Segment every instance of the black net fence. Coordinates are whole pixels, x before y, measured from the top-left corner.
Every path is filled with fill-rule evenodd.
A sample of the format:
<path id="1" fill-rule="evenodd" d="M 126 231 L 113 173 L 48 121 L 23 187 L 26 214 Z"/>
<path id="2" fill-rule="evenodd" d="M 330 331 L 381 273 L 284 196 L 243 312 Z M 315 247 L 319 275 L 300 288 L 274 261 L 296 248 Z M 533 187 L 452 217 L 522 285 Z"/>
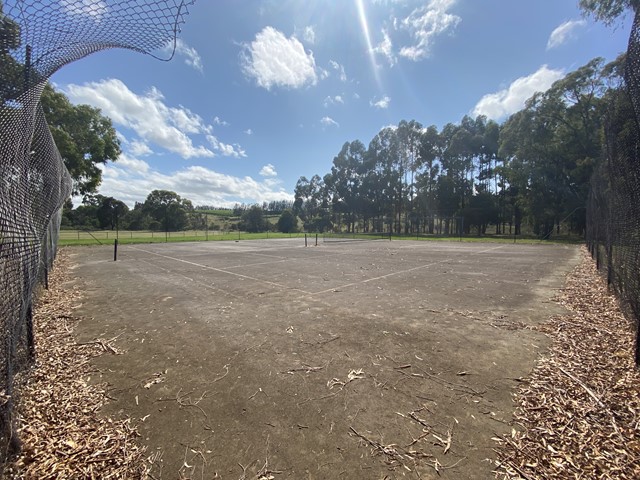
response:
<path id="1" fill-rule="evenodd" d="M 19 448 L 14 415 L 14 374 L 32 362 L 35 357 L 32 324 L 32 313 L 34 292 L 39 279 L 44 279 L 54 259 L 63 203 L 72 193 L 72 180 L 54 143 L 40 104 L 40 97 L 49 77 L 63 66 L 97 51 L 112 48 L 126 48 L 152 55 L 175 51 L 176 35 L 193 0 L 0 0 L 0 313 L 2 344 L 0 355 L 0 462 L 13 449 Z"/>
<path id="2" fill-rule="evenodd" d="M 617 293 L 626 312 L 638 325 L 640 321 L 640 94 L 640 11 L 635 17 L 629 42 L 624 73 L 624 85 L 611 89 L 607 97 L 607 116 L 605 122 L 605 149 L 604 158 L 591 180 L 591 188 L 587 211 L 587 243 L 599 269 L 605 273 L 609 284 Z M 636 342 L 636 363 L 640 365 L 640 343 Z"/>

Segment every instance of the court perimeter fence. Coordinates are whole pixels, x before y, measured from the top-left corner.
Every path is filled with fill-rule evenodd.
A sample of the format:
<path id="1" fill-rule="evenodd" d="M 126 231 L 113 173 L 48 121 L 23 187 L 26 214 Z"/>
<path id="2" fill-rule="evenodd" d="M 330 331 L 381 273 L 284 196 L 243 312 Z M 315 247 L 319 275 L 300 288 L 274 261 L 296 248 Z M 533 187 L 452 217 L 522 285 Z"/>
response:
<path id="1" fill-rule="evenodd" d="M 606 276 L 608 284 L 617 293 L 622 307 L 636 325 L 635 363 L 640 366 L 640 172 L 640 11 L 636 11 L 627 51 L 623 87 L 613 92 L 607 100 L 607 115 L 605 121 L 605 147 L 604 157 L 592 178 L 587 211 L 587 245 L 599 268 Z"/>
<path id="2" fill-rule="evenodd" d="M 154 52 L 172 58 L 176 43 L 176 36 L 194 0 L 108 0 L 92 2 L 84 0 L 0 0 L 0 329 L 3 347 L 0 351 L 0 463 L 21 447 L 16 431 L 14 375 L 34 362 L 35 356 L 32 319 L 34 295 L 39 278 L 45 277 L 54 260 L 63 204 L 72 192 L 73 183 L 50 133 L 40 102 L 40 97 L 50 76 L 63 66 L 98 51 L 113 48 L 124 48 L 155 56 Z"/>

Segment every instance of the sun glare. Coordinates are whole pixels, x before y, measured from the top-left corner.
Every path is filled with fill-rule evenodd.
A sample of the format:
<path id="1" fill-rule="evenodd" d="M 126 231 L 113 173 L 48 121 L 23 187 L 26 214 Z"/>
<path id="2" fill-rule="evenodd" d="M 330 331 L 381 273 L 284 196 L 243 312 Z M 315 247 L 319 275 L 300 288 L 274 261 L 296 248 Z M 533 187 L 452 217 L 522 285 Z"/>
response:
<path id="1" fill-rule="evenodd" d="M 376 62 L 374 49 L 372 43 L 364 4 L 364 0 L 355 0 L 358 12 L 359 20 L 366 45 L 372 69 L 378 88 L 381 89 L 381 83 Z"/>

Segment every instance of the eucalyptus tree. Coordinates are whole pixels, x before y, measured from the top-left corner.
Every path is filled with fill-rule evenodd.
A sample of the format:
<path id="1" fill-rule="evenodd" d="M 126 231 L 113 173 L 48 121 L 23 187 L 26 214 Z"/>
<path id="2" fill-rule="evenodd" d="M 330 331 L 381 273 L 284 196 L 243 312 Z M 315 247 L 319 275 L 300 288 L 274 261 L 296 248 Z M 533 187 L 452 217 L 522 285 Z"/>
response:
<path id="1" fill-rule="evenodd" d="M 440 159 L 442 155 L 442 140 L 435 125 L 432 125 L 423 130 L 421 137 L 419 157 L 420 161 L 420 172 L 417 176 L 416 180 L 417 198 L 417 208 L 423 220 L 423 229 L 432 235 L 434 232 L 434 216 L 436 212 L 436 182 L 440 169 Z"/>
<path id="2" fill-rule="evenodd" d="M 404 185 L 407 191 L 404 195 L 405 209 L 405 233 L 415 228 L 417 219 L 415 213 L 414 198 L 416 189 L 415 180 L 416 174 L 421 164 L 420 154 L 421 152 L 421 142 L 424 129 L 420 123 L 414 120 L 408 121 L 402 120 L 398 125 L 396 132 L 397 134 L 402 167 L 404 174 Z"/>
<path id="3" fill-rule="evenodd" d="M 293 209 L 293 213 L 303 219 L 305 231 L 326 231 L 331 228 L 331 214 L 329 206 L 329 201 L 327 193 L 327 187 L 323 179 L 318 175 L 314 175 L 310 180 L 303 176 L 298 181 L 294 191 L 295 199 Z"/>
<path id="4" fill-rule="evenodd" d="M 405 190 L 403 181 L 404 169 L 396 127 L 385 127 L 372 139 L 368 147 L 368 159 L 373 164 L 378 176 L 378 186 L 381 190 L 380 200 L 384 206 L 384 214 L 388 217 L 389 223 L 394 225 L 394 230 L 399 233 L 402 225 L 402 215 L 404 211 L 404 198 Z"/>
<path id="5" fill-rule="evenodd" d="M 630 10 L 636 12 L 640 11 L 640 0 L 579 0 L 579 7 L 586 13 L 592 15 L 598 20 L 602 21 L 606 24 L 609 25 L 613 23 L 620 17 Z"/>
<path id="6" fill-rule="evenodd" d="M 365 168 L 365 160 L 366 150 L 361 141 L 357 140 L 352 142 L 346 142 L 339 153 L 334 158 L 330 176 L 328 179 L 331 183 L 333 196 L 331 203 L 336 214 L 343 215 L 347 225 L 347 231 L 354 231 L 356 223 L 362 213 L 362 203 L 360 199 L 363 193 L 361 189 L 362 185 L 362 180 L 366 173 Z"/>
<path id="7" fill-rule="evenodd" d="M 589 181 L 602 149 L 601 134 L 604 103 L 602 99 L 606 92 L 609 73 L 616 70 L 613 66 L 605 66 L 601 58 L 596 58 L 556 82 L 545 93 L 536 93 L 527 103 L 525 109 L 512 116 L 502 128 L 500 151 L 512 160 L 518 158 L 519 167 L 526 172 L 526 181 L 521 177 L 519 181 L 518 195 L 526 199 L 524 203 L 535 232 L 541 235 L 549 235 L 554 227 L 558 230 L 561 222 L 571 216 L 576 230 L 581 232 L 585 223 L 585 208 L 589 185 Z"/>

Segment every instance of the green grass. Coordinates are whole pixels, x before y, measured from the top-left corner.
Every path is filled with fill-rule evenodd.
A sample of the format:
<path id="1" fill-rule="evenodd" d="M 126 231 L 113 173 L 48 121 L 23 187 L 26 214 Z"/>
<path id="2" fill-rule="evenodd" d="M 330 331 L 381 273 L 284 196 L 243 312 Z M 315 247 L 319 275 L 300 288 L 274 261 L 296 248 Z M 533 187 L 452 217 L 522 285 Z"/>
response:
<path id="1" fill-rule="evenodd" d="M 117 235 L 120 244 L 128 244 L 205 241 L 226 241 L 289 238 L 304 238 L 304 233 L 287 234 L 272 232 L 255 233 L 237 232 L 227 232 L 210 230 L 207 234 L 204 230 L 192 231 L 170 232 L 166 234 L 162 232 L 140 231 L 119 231 Z M 533 236 L 519 236 L 514 240 L 513 236 L 502 235 L 498 236 L 490 235 L 480 237 L 472 235 L 460 237 L 454 236 L 436 236 L 394 235 L 390 238 L 394 241 L 408 240 L 462 242 L 507 243 L 536 244 L 582 244 L 585 240 L 578 236 L 556 237 L 546 240 L 542 240 Z M 63 246 L 86 245 L 95 245 L 102 244 L 113 245 L 116 235 L 116 231 L 81 231 L 61 230 L 58 245 Z M 356 235 L 356 237 L 369 238 L 368 234 Z M 314 238 L 316 233 L 308 233 L 309 238 Z"/>
<path id="2" fill-rule="evenodd" d="M 509 243 L 532 244 L 580 244 L 584 243 L 584 239 L 578 236 L 564 237 L 559 237 L 542 240 L 534 236 L 519 236 L 515 237 L 506 235 L 495 236 L 491 235 L 479 236 L 470 235 L 461 237 L 457 236 L 427 236 L 405 235 L 397 235 L 393 234 L 391 240 L 408 240 L 431 241 L 465 242 L 468 243 Z"/>
<path id="3" fill-rule="evenodd" d="M 150 232 L 136 232 L 142 235 L 129 235 L 130 231 L 125 235 L 119 235 L 118 241 L 120 245 L 127 244 L 134 244 L 176 242 L 184 242 L 207 241 L 204 231 L 199 231 L 198 235 L 192 234 L 196 232 L 171 232 L 165 238 L 165 234 L 156 232 L 151 237 Z M 251 233 L 241 232 L 231 232 L 227 233 L 215 232 L 209 232 L 208 241 L 226 241 L 290 238 L 297 238 L 304 237 L 303 233 L 286 234 L 277 232 Z M 93 232 L 97 239 L 93 238 L 84 232 L 81 232 L 80 238 L 66 238 L 61 236 L 58 242 L 58 246 L 102 245 L 113 245 L 115 238 L 115 232 L 110 232 L 109 238 L 98 236 Z"/>

